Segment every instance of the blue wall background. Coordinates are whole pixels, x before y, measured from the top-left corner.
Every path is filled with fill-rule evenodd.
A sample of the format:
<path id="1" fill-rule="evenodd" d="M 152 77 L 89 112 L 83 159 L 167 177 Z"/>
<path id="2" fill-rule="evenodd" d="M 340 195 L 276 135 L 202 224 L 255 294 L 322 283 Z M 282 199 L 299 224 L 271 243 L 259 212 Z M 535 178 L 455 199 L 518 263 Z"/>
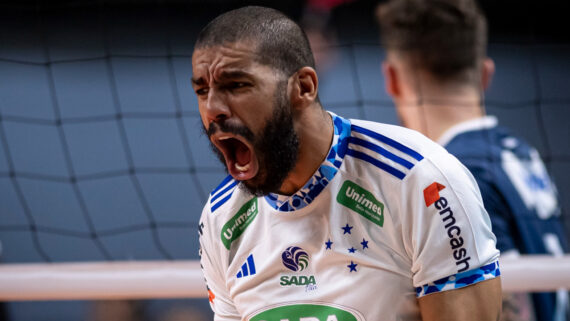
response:
<path id="1" fill-rule="evenodd" d="M 198 259 L 197 222 L 208 193 L 225 175 L 224 170 L 210 152 L 206 139 L 201 133 L 196 101 L 190 83 L 192 46 L 198 29 L 222 8 L 199 8 L 171 9 L 147 7 L 113 8 L 52 9 L 40 12 L 27 9 L 0 10 L 0 224 L 1 260 L 6 263 L 187 259 Z M 558 185 L 562 201 L 565 224 L 569 227 L 570 189 L 570 109 L 570 45 L 566 42 L 521 40 L 516 36 L 494 38 L 488 53 L 495 60 L 498 70 L 486 97 L 488 111 L 539 149 Z M 395 124 L 397 119 L 380 73 L 380 64 L 384 54 L 373 31 L 359 25 L 339 30 L 339 46 L 317 50 L 335 51 L 337 58 L 333 66 L 320 72 L 320 94 L 324 107 L 346 117 L 361 118 Z M 86 318 L 89 302 L 19 302 L 6 305 L 13 320 L 74 320 Z M 169 304 L 195 305 L 204 309 L 206 299 L 148 303 L 153 311 Z M 342 17 L 336 22 L 342 27 L 348 18 Z"/>

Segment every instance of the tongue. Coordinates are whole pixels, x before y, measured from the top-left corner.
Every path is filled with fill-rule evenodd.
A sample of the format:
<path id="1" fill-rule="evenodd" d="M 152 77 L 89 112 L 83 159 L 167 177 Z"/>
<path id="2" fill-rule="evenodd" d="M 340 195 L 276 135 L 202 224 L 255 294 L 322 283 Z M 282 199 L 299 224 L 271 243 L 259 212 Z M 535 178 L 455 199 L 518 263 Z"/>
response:
<path id="1" fill-rule="evenodd" d="M 237 141 L 236 143 L 235 154 L 235 158 L 237 165 L 242 166 L 242 167 L 248 164 L 251 160 L 251 152 L 247 146 L 241 142 Z"/>

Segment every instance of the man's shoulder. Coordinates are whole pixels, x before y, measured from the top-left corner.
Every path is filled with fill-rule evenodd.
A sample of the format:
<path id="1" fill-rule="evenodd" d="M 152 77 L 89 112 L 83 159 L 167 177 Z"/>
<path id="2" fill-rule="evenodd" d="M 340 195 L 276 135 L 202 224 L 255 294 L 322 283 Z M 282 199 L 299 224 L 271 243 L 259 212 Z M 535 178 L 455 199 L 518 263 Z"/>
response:
<path id="1" fill-rule="evenodd" d="M 420 133 L 416 131 L 399 126 L 379 123 L 361 120 L 351 120 L 351 134 L 348 141 L 347 155 L 352 157 L 358 163 L 357 167 L 360 168 L 364 167 L 377 170 L 383 174 L 389 174 L 401 180 L 402 180 L 421 163 L 426 159 L 430 159 L 437 155 L 443 155 L 448 153 L 442 147 Z"/>
<path id="2" fill-rule="evenodd" d="M 503 128 L 496 127 L 492 128 L 487 128 L 467 131 L 459 134 L 452 138 L 444 147 L 455 155 L 468 156 L 475 156 L 483 154 L 488 155 L 491 153 L 496 154 L 500 153 L 503 144 L 503 140 L 508 139 L 513 139 L 513 136 Z"/>
<path id="3" fill-rule="evenodd" d="M 402 126 L 388 124 L 362 120 L 351 119 L 352 129 L 352 136 L 364 134 L 369 139 L 379 140 L 390 144 L 390 147 L 397 148 L 403 146 L 407 148 L 401 148 L 409 152 L 410 149 L 424 157 L 429 155 L 434 152 L 440 152 L 444 150 L 441 146 L 419 132 Z"/>
<path id="4" fill-rule="evenodd" d="M 228 175 L 210 194 L 208 199 L 203 209 L 199 225 L 199 233 L 202 241 L 208 244 L 218 243 L 224 245 L 229 251 L 229 246 L 257 216 L 259 209 L 259 197 L 250 194 L 240 188 L 239 181 L 235 180 L 232 176 Z"/>
<path id="5" fill-rule="evenodd" d="M 488 129 L 475 130 L 459 134 L 450 141 L 445 147 L 448 151 L 456 157 L 472 171 L 501 171 L 505 164 L 504 159 L 506 155 L 519 161 L 529 161 L 533 158 L 536 158 L 538 154 L 535 148 L 530 145 L 521 137 L 514 135 L 505 127 L 498 126 Z"/>
<path id="6" fill-rule="evenodd" d="M 232 177 L 231 175 L 227 175 L 217 187 L 212 190 L 204 207 L 203 214 L 203 219 L 212 220 L 216 220 L 214 218 L 225 219 L 232 214 L 234 208 L 238 209 L 248 203 L 253 199 L 257 199 L 257 197 L 251 195 L 240 188 L 240 182 Z"/>

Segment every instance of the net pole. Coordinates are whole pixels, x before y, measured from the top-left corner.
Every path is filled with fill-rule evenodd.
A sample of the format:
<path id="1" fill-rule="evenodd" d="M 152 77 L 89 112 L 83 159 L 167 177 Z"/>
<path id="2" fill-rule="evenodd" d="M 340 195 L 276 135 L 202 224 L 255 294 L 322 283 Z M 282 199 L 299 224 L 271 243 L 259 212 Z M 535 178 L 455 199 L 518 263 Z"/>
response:
<path id="1" fill-rule="evenodd" d="M 207 293 L 200 266 L 199 261 L 156 261 L 154 262 L 113 262 L 79 263 L 23 264 L 6 264 L 0 265 L 0 301 L 57 300 L 100 300 L 163 298 L 193 298 L 206 297 Z"/>
<path id="2" fill-rule="evenodd" d="M 57 300 L 94 300 L 172 298 L 206 298 L 207 294 L 199 262 L 195 261 L 158 261 L 154 262 L 121 262 L 75 263 L 27 264 L 8 264 L 0 265 L 0 301 Z M 524 256 L 501 259 L 500 264 L 502 284 L 504 292 L 550 292 L 559 289 L 570 289 L 570 254 L 561 257 L 545 256 Z"/>

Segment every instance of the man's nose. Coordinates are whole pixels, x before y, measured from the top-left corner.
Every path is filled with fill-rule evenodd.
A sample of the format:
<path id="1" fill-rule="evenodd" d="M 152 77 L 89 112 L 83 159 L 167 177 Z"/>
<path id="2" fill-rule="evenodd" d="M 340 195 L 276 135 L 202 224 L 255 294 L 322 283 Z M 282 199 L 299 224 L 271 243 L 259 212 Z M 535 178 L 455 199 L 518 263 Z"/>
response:
<path id="1" fill-rule="evenodd" d="M 218 93 L 214 90 L 211 90 L 208 95 L 208 98 L 206 102 L 206 114 L 209 123 L 213 121 L 218 122 L 218 121 L 227 119 L 231 116 L 231 112 L 229 107 L 225 99 Z"/>

